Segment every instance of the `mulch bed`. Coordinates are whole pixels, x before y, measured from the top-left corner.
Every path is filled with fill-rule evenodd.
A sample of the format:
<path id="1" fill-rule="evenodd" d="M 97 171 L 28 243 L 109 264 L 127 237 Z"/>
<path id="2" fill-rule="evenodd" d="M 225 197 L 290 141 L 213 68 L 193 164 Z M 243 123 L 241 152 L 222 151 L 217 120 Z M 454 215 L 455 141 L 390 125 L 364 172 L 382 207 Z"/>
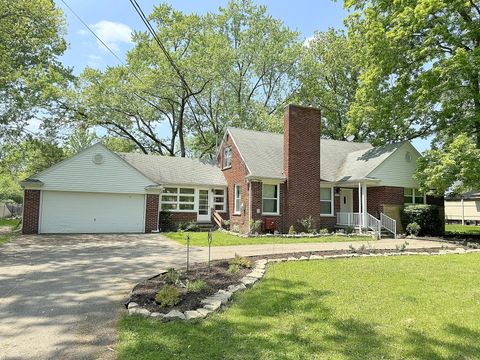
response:
<path id="1" fill-rule="evenodd" d="M 167 313 L 172 310 L 185 311 L 202 307 L 201 300 L 215 293 L 219 290 L 228 288 L 229 285 L 237 285 L 244 276 L 252 270 L 248 269 L 242 269 L 235 273 L 231 273 L 227 271 L 229 266 L 228 261 L 212 261 L 209 273 L 208 267 L 202 264 L 191 266 L 190 271 L 186 273 L 182 270 L 181 282 L 186 283 L 187 280 L 191 282 L 201 278 L 208 284 L 208 288 L 198 292 L 190 292 L 182 291 L 179 303 L 175 307 L 161 308 L 155 301 L 155 296 L 162 287 L 167 284 L 165 272 L 136 285 L 132 291 L 128 302 L 136 302 L 140 307 L 145 308 L 152 312 Z"/>

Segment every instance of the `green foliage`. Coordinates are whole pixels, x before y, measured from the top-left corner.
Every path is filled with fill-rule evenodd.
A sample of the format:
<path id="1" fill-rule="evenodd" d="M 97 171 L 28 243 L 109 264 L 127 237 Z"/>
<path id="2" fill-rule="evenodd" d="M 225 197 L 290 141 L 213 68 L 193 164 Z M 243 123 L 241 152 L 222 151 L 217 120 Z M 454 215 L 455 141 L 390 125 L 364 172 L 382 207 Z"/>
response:
<path id="1" fill-rule="evenodd" d="M 237 264 L 229 264 L 228 270 L 227 271 L 231 273 L 238 273 L 241 269 L 241 267 Z"/>
<path id="2" fill-rule="evenodd" d="M 420 231 L 418 235 L 424 236 L 425 235 L 429 235 L 434 236 L 443 235 L 444 231 L 444 224 L 440 214 L 439 207 L 432 205 L 410 205 L 403 208 L 401 214 L 401 218 L 402 224 L 406 224 L 417 223 L 420 227 Z"/>
<path id="3" fill-rule="evenodd" d="M 174 231 L 176 231 L 176 225 L 173 220 L 172 218 L 172 214 L 171 212 L 166 210 L 163 210 L 159 212 L 159 230 L 163 232 Z"/>
<path id="4" fill-rule="evenodd" d="M 408 248 L 406 247 L 410 244 L 406 241 L 403 242 L 405 243 L 399 244 L 401 245 L 397 244 L 395 246 L 397 251 L 403 252 Z"/>
<path id="5" fill-rule="evenodd" d="M 347 226 L 345 229 L 345 233 L 348 235 L 352 234 L 354 231 L 355 230 L 353 226 Z"/>
<path id="6" fill-rule="evenodd" d="M 249 229 L 250 233 L 258 233 L 262 231 L 262 229 L 263 221 L 260 219 L 256 220 L 250 219 L 249 222 Z"/>
<path id="7" fill-rule="evenodd" d="M 288 234 L 291 235 L 297 234 L 296 233 L 295 229 L 293 225 L 292 224 L 289 228 Z"/>
<path id="8" fill-rule="evenodd" d="M 196 293 L 200 292 L 209 288 L 209 287 L 206 281 L 202 279 L 198 279 L 196 280 L 187 282 L 187 287 L 186 285 L 187 292 Z"/>
<path id="9" fill-rule="evenodd" d="M 75 154 L 91 146 L 98 141 L 97 135 L 93 132 L 89 131 L 83 127 L 78 127 L 68 138 L 66 144 L 66 151 L 70 156 Z"/>
<path id="10" fill-rule="evenodd" d="M 251 268 L 252 264 L 250 260 L 240 255 L 236 254 L 235 253 L 235 258 L 229 261 L 229 265 L 236 265 L 240 267 L 241 268 Z"/>
<path id="11" fill-rule="evenodd" d="M 421 228 L 419 224 L 415 222 L 411 222 L 413 223 L 409 223 L 406 227 L 406 230 L 407 234 L 414 236 L 418 236 L 418 235 L 420 232 Z"/>
<path id="12" fill-rule="evenodd" d="M 314 232 L 315 228 L 315 221 L 311 215 L 307 217 L 302 219 L 299 221 L 302 227 L 304 232 L 310 233 Z"/>
<path id="13" fill-rule="evenodd" d="M 321 228 L 319 233 L 323 235 L 325 235 L 329 234 L 329 229 L 325 227 Z"/>
<path id="14" fill-rule="evenodd" d="M 180 299 L 180 293 L 177 287 L 176 287 L 172 285 L 166 285 L 160 289 L 155 298 L 156 302 L 162 307 L 170 307 L 174 306 L 179 303 Z"/>
<path id="15" fill-rule="evenodd" d="M 371 140 L 376 144 L 413 138 L 418 136 L 435 135 L 434 148 L 420 164 L 418 175 L 423 189 L 432 189 L 440 194 L 458 181 L 468 186 L 480 183 L 479 161 L 480 137 L 480 74 L 478 70 L 480 61 L 480 42 L 478 36 L 478 23 L 480 19 L 479 5 L 477 1 L 452 1 L 430 0 L 406 1 L 374 0 L 346 0 L 345 5 L 351 13 L 347 21 L 351 44 L 357 50 L 353 61 L 363 68 L 354 102 L 350 108 L 348 115 L 351 120 L 348 131 L 355 134 L 371 132 Z M 466 146 L 465 153 L 457 152 L 455 148 L 462 148 L 462 143 Z"/>
<path id="16" fill-rule="evenodd" d="M 187 222 L 182 222 L 178 223 L 177 227 L 177 231 L 181 231 L 183 232 L 188 231 L 193 232 L 198 231 L 199 227 L 197 223 L 194 221 L 189 221 Z"/>
<path id="17" fill-rule="evenodd" d="M 167 271 L 166 275 L 166 279 L 169 284 L 176 285 L 180 280 L 181 273 L 178 271 L 174 268 L 169 268 Z"/>

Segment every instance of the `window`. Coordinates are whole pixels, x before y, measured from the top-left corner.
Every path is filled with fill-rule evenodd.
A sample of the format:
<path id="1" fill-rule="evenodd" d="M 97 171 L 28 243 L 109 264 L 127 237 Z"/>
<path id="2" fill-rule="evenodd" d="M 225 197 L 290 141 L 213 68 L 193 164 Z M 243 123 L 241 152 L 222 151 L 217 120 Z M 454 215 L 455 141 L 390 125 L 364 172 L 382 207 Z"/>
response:
<path id="1" fill-rule="evenodd" d="M 234 214 L 238 214 L 237 215 L 241 213 L 241 186 L 239 185 L 235 185 L 234 188 Z"/>
<path id="2" fill-rule="evenodd" d="M 179 188 L 167 187 L 169 188 L 164 188 L 161 197 L 161 210 L 182 211 L 194 211 L 195 203 L 195 189 L 191 188 Z"/>
<path id="3" fill-rule="evenodd" d="M 322 215 L 333 216 L 333 198 L 334 200 L 333 191 L 333 187 L 321 187 L 320 192 L 320 214 Z"/>
<path id="4" fill-rule="evenodd" d="M 275 214 L 273 215 L 279 214 L 279 185 L 263 184 L 262 187 L 262 210 L 263 214 Z"/>
<path id="5" fill-rule="evenodd" d="M 418 189 L 410 188 L 404 188 L 404 204 L 425 204 L 425 195 L 419 192 Z"/>
<path id="6" fill-rule="evenodd" d="M 225 190 L 223 189 L 214 189 L 213 191 L 214 195 L 213 204 L 214 209 L 221 212 L 225 211 Z"/>
<path id="7" fill-rule="evenodd" d="M 223 168 L 227 168 L 231 167 L 232 157 L 232 150 L 231 146 L 228 146 L 224 148 L 223 155 Z"/>

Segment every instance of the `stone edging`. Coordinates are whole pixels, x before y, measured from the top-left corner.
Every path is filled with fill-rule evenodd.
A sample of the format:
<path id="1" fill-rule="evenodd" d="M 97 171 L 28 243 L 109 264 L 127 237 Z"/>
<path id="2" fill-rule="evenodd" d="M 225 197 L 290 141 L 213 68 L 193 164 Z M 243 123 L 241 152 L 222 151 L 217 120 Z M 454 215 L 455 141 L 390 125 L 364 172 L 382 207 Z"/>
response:
<path id="1" fill-rule="evenodd" d="M 264 276 L 267 263 L 291 261 L 319 260 L 339 258 L 368 257 L 393 256 L 410 255 L 437 255 L 454 254 L 479 253 L 480 249 L 465 249 L 460 247 L 454 250 L 442 249 L 437 253 L 421 252 L 411 252 L 407 251 L 401 252 L 375 254 L 377 253 L 359 254 L 354 253 L 350 254 L 326 255 L 315 255 L 296 257 L 291 256 L 287 258 L 261 259 L 256 261 L 252 271 L 247 275 L 241 279 L 237 285 L 231 285 L 225 290 L 220 290 L 216 293 L 202 300 L 203 307 L 183 312 L 177 310 L 173 310 L 166 314 L 155 312 L 150 312 L 149 310 L 142 308 L 135 302 L 128 303 L 128 315 L 141 315 L 154 318 L 166 320 L 171 320 L 175 319 L 188 320 L 199 319 L 204 318 L 211 313 L 219 310 L 228 303 L 234 293 L 243 290 L 252 285 Z"/>

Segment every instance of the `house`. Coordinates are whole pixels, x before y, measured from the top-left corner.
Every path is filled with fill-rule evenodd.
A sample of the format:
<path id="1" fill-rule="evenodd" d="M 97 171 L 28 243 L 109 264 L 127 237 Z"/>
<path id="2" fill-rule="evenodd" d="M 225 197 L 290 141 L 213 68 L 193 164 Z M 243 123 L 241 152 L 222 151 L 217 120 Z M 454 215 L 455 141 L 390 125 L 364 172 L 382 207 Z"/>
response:
<path id="1" fill-rule="evenodd" d="M 476 191 L 472 191 L 458 196 L 448 197 L 445 200 L 445 220 L 449 223 L 460 223 L 463 225 L 480 225 L 480 192 Z"/>
<path id="2" fill-rule="evenodd" d="M 214 219 L 229 220 L 231 227 L 247 233 L 251 222 L 261 220 L 265 231 L 287 232 L 291 225 L 298 228 L 299 220 L 312 216 L 318 228 L 324 227 L 332 229 L 338 226 L 352 226 L 377 230 L 384 228 L 394 233 L 401 229 L 400 210 L 405 204 L 432 203 L 440 205 L 440 201 L 421 194 L 413 177 L 416 159 L 421 156 L 408 141 L 374 148 L 369 144 L 321 139 L 320 113 L 318 109 L 290 105 L 285 108 L 284 134 L 280 134 L 228 128 L 219 147 L 216 164 L 196 159 L 166 157 L 133 153 L 114 153 L 99 143 L 21 183 L 25 190 L 23 232 L 28 233 L 68 233 L 149 232 L 158 230 L 159 211 L 171 211 L 173 221 L 210 222 Z"/>

